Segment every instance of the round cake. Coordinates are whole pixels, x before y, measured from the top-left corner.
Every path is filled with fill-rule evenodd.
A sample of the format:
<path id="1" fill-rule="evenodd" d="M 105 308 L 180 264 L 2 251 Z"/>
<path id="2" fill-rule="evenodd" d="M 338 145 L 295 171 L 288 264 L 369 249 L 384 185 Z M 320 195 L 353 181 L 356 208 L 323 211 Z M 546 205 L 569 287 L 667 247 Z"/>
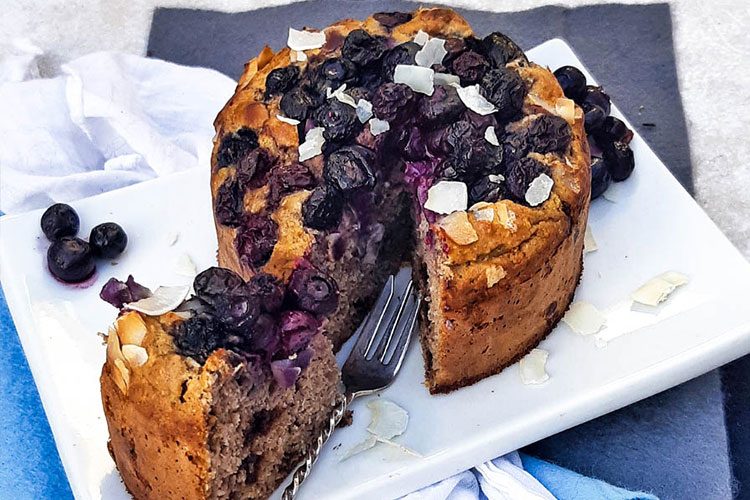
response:
<path id="1" fill-rule="evenodd" d="M 428 387 L 433 392 L 447 392 L 498 372 L 531 350 L 554 326 L 569 305 L 582 270 L 582 250 L 590 193 L 590 160 L 581 109 L 565 96 L 551 71 L 529 62 L 519 46 L 499 31 L 477 39 L 466 21 L 449 9 L 421 9 L 412 13 L 379 13 L 362 22 L 348 19 L 318 32 L 290 30 L 289 46 L 274 54 L 268 47 L 248 63 L 235 93 L 215 121 L 216 132 L 211 181 L 219 246 L 218 263 L 247 278 L 262 270 L 285 280 L 302 261 L 329 275 L 341 294 L 338 309 L 328 317 L 326 332 L 336 348 L 350 336 L 371 305 L 386 276 L 405 261 L 413 261 L 415 278 L 425 299 L 420 326 Z"/>

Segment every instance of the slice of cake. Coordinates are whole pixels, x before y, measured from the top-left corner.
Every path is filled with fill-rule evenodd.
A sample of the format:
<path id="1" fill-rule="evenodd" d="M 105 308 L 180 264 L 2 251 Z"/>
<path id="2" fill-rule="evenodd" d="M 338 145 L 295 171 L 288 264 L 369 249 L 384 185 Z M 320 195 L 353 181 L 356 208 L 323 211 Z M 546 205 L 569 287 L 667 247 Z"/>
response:
<path id="1" fill-rule="evenodd" d="M 287 279 L 301 257 L 328 273 L 342 294 L 338 309 L 331 314 L 328 333 L 336 348 L 351 334 L 389 273 L 404 260 L 414 261 L 415 276 L 425 299 L 420 329 L 428 386 L 432 392 L 447 392 L 498 372 L 532 349 L 555 325 L 569 305 L 581 273 L 583 237 L 590 195 L 590 162 L 581 109 L 564 94 L 551 72 L 530 62 L 514 42 L 499 32 L 477 39 L 464 19 L 449 9 L 421 9 L 412 13 L 379 13 L 363 22 L 346 19 L 319 32 L 290 30 L 288 46 L 275 54 L 268 48 L 248 63 L 235 94 L 217 117 L 211 181 L 219 245 L 218 262 L 247 278 L 262 271 Z"/>

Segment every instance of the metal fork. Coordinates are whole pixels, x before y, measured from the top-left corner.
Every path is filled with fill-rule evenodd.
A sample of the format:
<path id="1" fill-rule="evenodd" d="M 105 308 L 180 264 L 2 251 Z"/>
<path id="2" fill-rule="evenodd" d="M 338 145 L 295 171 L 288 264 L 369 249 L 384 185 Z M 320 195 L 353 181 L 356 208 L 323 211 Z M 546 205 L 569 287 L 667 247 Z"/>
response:
<path id="1" fill-rule="evenodd" d="M 393 382 L 403 362 L 416 321 L 420 303 L 420 299 L 412 282 L 410 268 L 402 268 L 395 276 L 390 275 L 375 305 L 363 322 L 359 329 L 359 336 L 342 369 L 342 379 L 346 389 L 343 400 L 333 411 L 327 427 L 322 431 L 314 445 L 309 451 L 304 461 L 293 474 L 292 480 L 283 493 L 282 500 L 292 500 L 298 492 L 302 483 L 309 474 L 323 447 L 344 415 L 349 404 L 358 397 L 371 394 L 387 387 Z"/>

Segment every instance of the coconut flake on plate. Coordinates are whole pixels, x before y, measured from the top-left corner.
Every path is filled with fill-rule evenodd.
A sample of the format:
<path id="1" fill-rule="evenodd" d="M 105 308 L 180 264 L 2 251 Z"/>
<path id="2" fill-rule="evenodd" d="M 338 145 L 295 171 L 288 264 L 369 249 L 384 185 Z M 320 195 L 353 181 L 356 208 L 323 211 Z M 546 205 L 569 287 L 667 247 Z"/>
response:
<path id="1" fill-rule="evenodd" d="M 526 192 L 525 199 L 530 206 L 537 206 L 545 202 L 549 197 L 554 183 L 553 179 L 543 172 L 531 182 Z"/>
<path id="2" fill-rule="evenodd" d="M 175 265 L 174 270 L 175 273 L 181 276 L 193 278 L 197 275 L 197 266 L 191 258 L 187 253 L 182 253 L 178 258 Z"/>
<path id="3" fill-rule="evenodd" d="M 480 88 L 478 84 L 463 87 L 459 84 L 451 84 L 456 89 L 459 96 L 464 105 L 469 109 L 480 115 L 485 116 L 493 113 L 497 111 L 497 108 L 483 97 L 480 92 Z"/>
<path id="4" fill-rule="evenodd" d="M 546 363 L 549 353 L 544 349 L 534 348 L 525 356 L 519 361 L 520 374 L 522 382 L 527 385 L 532 384 L 540 384 L 548 380 L 549 376 L 546 372 Z"/>
<path id="5" fill-rule="evenodd" d="M 392 440 L 382 439 L 378 439 L 378 442 L 388 445 L 388 449 L 396 453 L 389 457 L 385 458 L 384 461 L 400 460 L 406 457 L 417 458 L 423 458 L 424 455 L 410 448 Z"/>
<path id="6" fill-rule="evenodd" d="M 367 122 L 373 115 L 372 107 L 372 103 L 364 99 L 359 99 L 356 106 L 356 113 L 359 120 L 363 124 Z"/>
<path id="7" fill-rule="evenodd" d="M 391 439 L 404 433 L 407 427 L 409 418 L 405 409 L 390 401 L 382 399 L 375 399 L 367 403 L 367 405 L 371 412 L 371 421 L 366 430 L 380 439 Z"/>
<path id="8" fill-rule="evenodd" d="M 167 242 L 169 246 L 173 246 L 177 241 L 179 238 L 179 233 L 177 232 L 169 232 L 167 235 Z"/>
<path id="9" fill-rule="evenodd" d="M 423 46 L 429 41 L 430 37 L 427 33 L 422 30 L 419 30 L 417 34 L 415 35 L 413 39 L 414 43 L 419 44 L 417 45 Z"/>
<path id="10" fill-rule="evenodd" d="M 488 126 L 485 130 L 484 137 L 486 141 L 492 145 L 496 146 L 500 145 L 494 126 Z"/>
<path id="11" fill-rule="evenodd" d="M 425 208 L 439 214 L 449 214 L 456 211 L 466 210 L 468 203 L 468 189 L 465 183 L 458 181 L 441 181 L 429 188 L 427 200 L 424 205 Z"/>
<path id="12" fill-rule="evenodd" d="M 276 117 L 279 121 L 295 126 L 299 124 L 300 122 L 301 121 L 295 119 L 286 117 L 279 114 L 277 114 Z"/>
<path id="13" fill-rule="evenodd" d="M 590 303 L 582 302 L 572 303 L 561 320 L 575 333 L 582 335 L 590 335 L 596 333 L 606 324 L 607 318 L 600 310 Z"/>
<path id="14" fill-rule="evenodd" d="M 323 127 L 316 127 L 306 131 L 305 140 L 298 148 L 299 154 L 299 161 L 301 162 L 319 155 L 322 154 L 322 148 L 325 142 L 323 135 L 324 129 Z"/>
<path id="15" fill-rule="evenodd" d="M 396 66 L 393 77 L 394 83 L 403 83 L 410 87 L 413 91 L 430 96 L 434 93 L 434 72 L 431 68 L 427 68 L 416 65 L 406 65 L 400 64 Z"/>
<path id="16" fill-rule="evenodd" d="M 434 64 L 441 64 L 444 58 L 447 54 L 447 51 L 444 46 L 446 40 L 438 38 L 430 38 L 415 55 L 415 61 L 417 65 L 429 68 Z"/>
<path id="17" fill-rule="evenodd" d="M 339 458 L 339 462 L 342 462 L 356 455 L 364 452 L 374 447 L 378 442 L 378 438 L 373 435 L 368 435 L 364 440 L 358 443 L 351 447 L 343 453 L 343 455 Z"/>
<path id="18" fill-rule="evenodd" d="M 311 50 L 321 48 L 326 42 L 326 34 L 323 32 L 301 31 L 290 27 L 289 31 L 287 44 L 290 49 L 297 51 Z"/>
<path id="19" fill-rule="evenodd" d="M 439 226 L 443 229 L 448 237 L 456 243 L 460 245 L 468 245 L 475 242 L 479 239 L 476 231 L 469 220 L 466 211 L 457 211 L 446 216 L 439 222 Z"/>
<path id="20" fill-rule="evenodd" d="M 585 254 L 593 252 L 597 250 L 598 246 L 596 241 L 593 235 L 590 224 L 587 224 L 584 237 L 584 242 L 583 253 Z"/>
<path id="21" fill-rule="evenodd" d="M 456 75 L 451 74 L 447 73 L 442 73 L 436 72 L 433 77 L 434 84 L 444 86 L 451 86 L 455 84 L 460 84 L 460 78 Z"/>
<path id="22" fill-rule="evenodd" d="M 374 117 L 369 120 L 370 127 L 370 131 L 373 136 L 379 135 L 389 130 L 390 130 L 390 125 L 388 121 L 383 120 L 376 118 L 378 117 Z"/>
<path id="23" fill-rule="evenodd" d="M 166 313 L 176 308 L 183 302 L 190 290 L 190 285 L 178 285 L 176 286 L 161 286 L 156 289 L 151 296 L 131 303 L 124 304 L 124 308 L 140 312 L 150 316 L 158 316 Z"/>
<path id="24" fill-rule="evenodd" d="M 635 291 L 631 295 L 632 300 L 648 306 L 656 306 L 668 298 L 669 295 L 678 287 L 687 284 L 690 279 L 685 275 L 675 271 L 668 271 L 650 280 Z"/>

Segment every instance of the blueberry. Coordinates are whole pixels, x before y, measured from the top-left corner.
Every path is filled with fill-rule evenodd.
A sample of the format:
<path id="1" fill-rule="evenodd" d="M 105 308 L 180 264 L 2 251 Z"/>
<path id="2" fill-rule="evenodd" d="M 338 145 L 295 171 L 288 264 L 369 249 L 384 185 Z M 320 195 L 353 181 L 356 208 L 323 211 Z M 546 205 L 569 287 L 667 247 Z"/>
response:
<path id="1" fill-rule="evenodd" d="M 404 158 L 411 161 L 419 161 L 428 157 L 428 147 L 421 131 L 418 127 L 414 126 L 401 129 L 397 143 Z"/>
<path id="2" fill-rule="evenodd" d="M 604 112 L 605 116 L 609 116 L 611 105 L 610 97 L 605 93 L 603 91 L 602 87 L 591 86 L 587 86 L 580 103 L 581 106 L 585 109 L 584 105 L 594 105 L 600 107 Z"/>
<path id="3" fill-rule="evenodd" d="M 382 84 L 374 93 L 372 102 L 374 115 L 378 118 L 389 122 L 395 120 L 398 116 L 402 116 L 409 109 L 409 105 L 414 96 L 412 89 L 404 84 L 389 83 Z"/>
<path id="4" fill-rule="evenodd" d="M 79 217 L 73 208 L 66 204 L 58 203 L 49 207 L 43 214 L 41 218 L 41 227 L 44 234 L 50 241 L 54 241 L 66 236 L 75 236 L 79 230 L 80 224 Z"/>
<path id="5" fill-rule="evenodd" d="M 273 275 L 263 272 L 259 272 L 252 276 L 247 283 L 247 288 L 250 294 L 256 296 L 259 300 L 262 311 L 269 313 L 273 313 L 277 311 L 281 308 L 284 296 L 284 289 L 281 281 Z"/>
<path id="6" fill-rule="evenodd" d="M 457 57 L 452 63 L 453 73 L 459 76 L 462 85 L 466 86 L 479 82 L 489 68 L 487 60 L 481 55 L 473 51 L 466 51 Z"/>
<path id="7" fill-rule="evenodd" d="M 604 148 L 608 147 L 613 143 L 618 141 L 629 144 L 633 136 L 633 132 L 629 129 L 627 127 L 624 122 L 613 116 L 608 116 L 603 121 L 601 125 L 594 134 L 597 144 Z"/>
<path id="8" fill-rule="evenodd" d="M 608 188 L 611 182 L 611 176 L 603 159 L 599 157 L 592 157 L 591 162 L 591 200 L 595 199 L 602 195 Z"/>
<path id="9" fill-rule="evenodd" d="M 342 142 L 350 139 L 358 133 L 362 126 L 357 117 L 355 108 L 336 99 L 332 98 L 319 108 L 315 114 L 315 118 L 317 123 L 324 128 L 323 136 L 327 141 Z"/>
<path id="10" fill-rule="evenodd" d="M 471 184 L 481 175 L 490 173 L 502 168 L 503 155 L 502 148 L 491 145 L 481 136 L 471 136 L 466 139 L 457 143 L 452 152 L 443 164 L 442 177 L 451 180 L 459 180 Z"/>
<path id="11" fill-rule="evenodd" d="M 269 189 L 268 200 L 270 206 L 276 206 L 281 199 L 286 195 L 301 189 L 305 189 L 312 188 L 315 184 L 315 179 L 309 168 L 302 164 L 295 163 L 282 166 L 274 170 L 268 182 Z"/>
<path id="12" fill-rule="evenodd" d="M 389 29 L 394 27 L 405 23 L 411 20 L 413 16 L 411 12 L 380 12 L 373 15 L 373 18 L 377 21 L 383 26 Z"/>
<path id="13" fill-rule="evenodd" d="M 387 48 L 385 38 L 373 36 L 361 29 L 357 29 L 350 32 L 345 39 L 341 52 L 343 57 L 358 66 L 365 66 L 379 59 L 383 54 Z"/>
<path id="14" fill-rule="evenodd" d="M 323 176 L 328 186 L 332 187 L 346 195 L 363 188 L 373 188 L 376 180 L 372 168 L 374 161 L 374 154 L 372 150 L 360 145 L 344 146 L 327 157 L 323 170 Z"/>
<path id="15" fill-rule="evenodd" d="M 222 225 L 230 227 L 236 227 L 240 222 L 240 218 L 244 209 L 244 193 L 239 182 L 228 178 L 218 189 L 214 201 L 214 211 L 217 222 Z"/>
<path id="16" fill-rule="evenodd" d="M 628 144 L 618 141 L 613 143 L 611 147 L 604 149 L 604 161 L 613 181 L 618 182 L 626 180 L 631 174 L 634 168 L 634 154 Z"/>
<path id="17" fill-rule="evenodd" d="M 251 337 L 247 343 L 247 347 L 254 352 L 263 352 L 267 361 L 269 361 L 279 348 L 280 342 L 280 334 L 278 322 L 269 314 L 261 314 L 256 321 L 253 327 Z"/>
<path id="18" fill-rule="evenodd" d="M 473 183 L 469 191 L 469 206 L 479 202 L 487 202 L 491 203 L 495 202 L 502 197 L 504 190 L 504 184 L 497 175 L 490 174 L 481 176 L 478 180 Z"/>
<path id="19" fill-rule="evenodd" d="M 257 269 L 264 265 L 270 258 L 274 248 L 278 239 L 278 224 L 267 215 L 249 213 L 244 215 L 235 237 L 235 246 L 240 257 L 240 261 L 253 269 Z"/>
<path id="20" fill-rule="evenodd" d="M 255 296 L 250 294 L 246 288 L 240 287 L 232 292 L 215 296 L 213 303 L 213 314 L 216 320 L 228 330 L 239 332 L 245 331 L 251 327 L 260 314 L 260 306 L 259 299 Z"/>
<path id="21" fill-rule="evenodd" d="M 516 115 L 521 111 L 527 91 L 523 79 L 515 70 L 502 67 L 501 68 L 490 70 L 484 76 L 480 84 L 480 92 L 487 100 L 495 105 L 498 109 L 497 114 L 500 118 L 510 118 Z"/>
<path id="22" fill-rule="evenodd" d="M 338 307 L 339 295 L 337 287 L 333 279 L 309 265 L 300 265 L 290 276 L 287 292 L 294 307 L 317 315 L 328 315 L 334 312 Z"/>
<path id="23" fill-rule="evenodd" d="M 319 77 L 324 81 L 326 86 L 334 90 L 338 88 L 344 83 L 349 84 L 354 80 L 356 69 L 352 63 L 342 58 L 330 58 L 323 62 L 318 68 Z"/>
<path id="24" fill-rule="evenodd" d="M 297 81 L 300 75 L 300 69 L 296 66 L 285 66 L 287 67 L 277 68 L 271 71 L 266 78 L 265 91 L 265 96 L 268 97 L 285 92 L 291 88 Z"/>
<path id="25" fill-rule="evenodd" d="M 321 321 L 311 314 L 303 311 L 296 310 L 294 311 L 284 311 L 280 316 L 279 320 L 281 335 L 284 351 L 290 354 L 299 352 L 307 347 L 312 339 L 317 333 L 321 325 Z"/>
<path id="26" fill-rule="evenodd" d="M 265 183 L 266 175 L 271 169 L 273 164 L 273 159 L 264 148 L 258 148 L 242 158 L 238 161 L 236 169 L 236 178 L 239 185 L 239 189 L 244 193 L 244 189 L 260 187 Z"/>
<path id="27" fill-rule="evenodd" d="M 193 285 L 196 294 L 209 302 L 213 302 L 212 297 L 224 294 L 229 294 L 240 288 L 244 287 L 245 283 L 241 276 L 228 269 L 214 266 L 203 271 L 194 278 Z"/>
<path id="28" fill-rule="evenodd" d="M 71 283 L 75 283 L 83 281 L 90 277 L 95 271 L 95 263 L 94 254 L 89 244 L 80 238 L 66 236 L 53 242 L 49 248 L 47 254 L 47 258 L 48 268 L 54 276 L 63 281 Z"/>
<path id="29" fill-rule="evenodd" d="M 309 110 L 314 104 L 312 96 L 304 89 L 299 85 L 294 87 L 283 95 L 280 101 L 279 106 L 286 117 L 302 121 L 306 119 Z"/>
<path id="30" fill-rule="evenodd" d="M 454 60 L 463 53 L 467 50 L 467 46 L 466 42 L 464 38 L 448 38 L 445 42 L 444 47 L 447 52 L 446 56 L 443 59 L 443 64 L 448 68 L 452 67 L 452 61 Z"/>
<path id="31" fill-rule="evenodd" d="M 340 193 L 335 189 L 322 186 L 315 189 L 304 203 L 302 209 L 303 221 L 305 226 L 318 230 L 326 230 L 337 226 L 341 218 L 343 206 L 343 201 Z"/>
<path id="32" fill-rule="evenodd" d="M 258 137 L 255 131 L 247 127 L 243 127 L 235 132 L 228 133 L 223 136 L 216 154 L 216 160 L 219 168 L 223 168 L 233 164 L 248 153 L 258 147 Z"/>
<path id="33" fill-rule="evenodd" d="M 419 100 L 417 108 L 418 108 L 419 116 L 422 120 L 420 125 L 429 128 L 434 128 L 454 122 L 463 112 L 465 108 L 455 88 L 451 87 L 435 86 L 432 96 L 424 96 Z"/>
<path id="34" fill-rule="evenodd" d="M 530 157 L 524 157 L 511 162 L 507 169 L 506 176 L 506 188 L 517 202 L 525 203 L 525 195 L 531 182 L 543 173 L 550 175 L 547 166 L 535 159 Z"/>
<path id="35" fill-rule="evenodd" d="M 415 65 L 415 55 L 421 48 L 419 45 L 413 42 L 406 42 L 392 48 L 385 53 L 382 59 L 382 72 L 386 81 L 393 81 L 393 76 L 397 65 Z"/>
<path id="36" fill-rule="evenodd" d="M 522 49 L 512 40 L 506 35 L 500 32 L 495 32 L 486 36 L 482 41 L 483 52 L 495 67 L 501 67 L 510 62 L 517 59 L 521 59 L 526 60 L 526 57 Z"/>
<path id="37" fill-rule="evenodd" d="M 173 333 L 173 341 L 177 352 L 182 355 L 191 357 L 200 363 L 204 363 L 210 354 L 219 347 L 224 335 L 220 328 L 212 319 L 198 316 L 194 316 L 178 324 Z"/>
<path id="38" fill-rule="evenodd" d="M 601 128 L 607 115 L 604 109 L 599 106 L 588 103 L 583 103 L 582 108 L 584 112 L 584 126 L 587 133 L 594 133 Z"/>
<path id="39" fill-rule="evenodd" d="M 572 133 L 568 124 L 563 118 L 555 115 L 541 114 L 532 119 L 528 126 L 520 128 L 506 137 L 505 146 L 506 152 L 509 157 L 518 159 L 530 152 L 547 153 L 560 153 L 567 149 L 572 139 Z"/>
<path id="40" fill-rule="evenodd" d="M 123 252 L 127 245 L 128 239 L 126 234 L 122 227 L 113 222 L 108 222 L 97 225 L 91 230 L 89 238 L 89 243 L 95 255 L 106 258 L 114 258 Z"/>
<path id="41" fill-rule="evenodd" d="M 586 90 L 586 79 L 583 73 L 575 67 L 571 66 L 564 66 L 557 69 L 554 74 L 566 97 L 573 100 L 578 101 L 583 97 Z"/>

